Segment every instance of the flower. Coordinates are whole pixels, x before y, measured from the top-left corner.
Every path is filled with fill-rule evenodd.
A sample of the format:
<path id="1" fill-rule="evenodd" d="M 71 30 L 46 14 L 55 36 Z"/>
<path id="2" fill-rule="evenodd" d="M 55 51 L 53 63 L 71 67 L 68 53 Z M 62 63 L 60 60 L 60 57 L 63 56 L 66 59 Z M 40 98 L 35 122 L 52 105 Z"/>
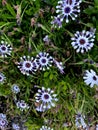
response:
<path id="1" fill-rule="evenodd" d="M 36 111 L 43 112 L 45 111 L 45 108 L 43 108 L 43 104 L 38 104 L 37 106 L 36 104 L 36 109 L 35 107 Z"/>
<path id="2" fill-rule="evenodd" d="M 11 55 L 12 49 L 11 45 L 7 44 L 9 43 L 2 40 L 0 46 L 0 53 L 1 57 L 7 57 L 7 55 Z"/>
<path id="3" fill-rule="evenodd" d="M 8 122 L 6 118 L 6 115 L 2 113 L 0 113 L 0 127 L 1 129 L 5 129 L 8 124 Z"/>
<path id="4" fill-rule="evenodd" d="M 11 89 L 13 93 L 17 94 L 18 93 L 20 92 L 20 89 L 18 85 L 17 84 L 13 84 L 15 85 L 12 85 Z"/>
<path id="5" fill-rule="evenodd" d="M 54 17 L 56 16 L 52 17 L 53 21 L 52 19 L 51 23 L 53 26 L 53 27 L 57 28 L 61 28 L 62 26 L 62 22 L 60 18 L 58 17 Z"/>
<path id="6" fill-rule="evenodd" d="M 62 64 L 62 62 L 59 62 L 54 59 L 53 60 L 53 61 L 55 65 L 59 70 L 61 74 L 64 74 L 64 68 Z"/>
<path id="7" fill-rule="evenodd" d="M 41 130 L 53 130 L 53 128 L 51 129 L 50 127 L 46 126 L 43 125 L 40 129 Z"/>
<path id="8" fill-rule="evenodd" d="M 35 71 L 37 71 L 36 64 L 33 57 L 27 56 L 28 57 L 24 56 L 20 58 L 21 60 L 18 64 L 18 68 L 20 69 L 21 73 L 28 76 L 30 74 L 34 74 Z"/>
<path id="9" fill-rule="evenodd" d="M 6 115 L 2 113 L 0 113 L 0 118 L 5 119 L 6 119 Z"/>
<path id="10" fill-rule="evenodd" d="M 91 69 L 89 72 L 87 69 L 83 78 L 85 83 L 88 85 L 90 85 L 91 89 L 94 85 L 97 85 L 98 87 L 98 75 L 97 77 L 96 72 Z"/>
<path id="11" fill-rule="evenodd" d="M 6 78 L 4 74 L 0 72 L 0 84 L 4 83 L 4 81 Z"/>
<path id="12" fill-rule="evenodd" d="M 76 52 L 79 52 L 84 53 L 86 50 L 86 52 L 92 48 L 94 44 L 94 42 L 93 44 L 95 36 L 94 33 L 92 33 L 89 31 L 82 30 L 84 31 L 80 32 L 78 31 L 73 35 L 75 36 L 71 38 L 72 42 L 71 45 L 72 45 L 75 50 L 76 48 Z"/>
<path id="13" fill-rule="evenodd" d="M 20 130 L 20 128 L 19 124 L 13 123 L 12 122 L 12 126 L 13 130 Z"/>
<path id="14" fill-rule="evenodd" d="M 96 130 L 98 130 L 98 124 L 96 124 Z"/>
<path id="15" fill-rule="evenodd" d="M 81 125 L 83 128 L 84 130 L 87 126 L 87 123 L 86 125 L 84 118 L 85 120 L 85 116 L 81 115 L 79 112 L 76 116 L 75 123 L 78 129 Z"/>
<path id="16" fill-rule="evenodd" d="M 16 103 L 17 107 L 18 108 L 22 111 L 28 109 L 29 109 L 28 103 L 27 105 L 24 100 L 20 100 L 22 101 L 19 101 Z"/>
<path id="17" fill-rule="evenodd" d="M 37 104 L 38 102 L 39 106 L 35 109 L 38 111 L 44 111 L 50 109 L 51 107 L 55 107 L 55 102 L 56 102 L 59 100 L 55 97 L 58 95 L 54 94 L 54 91 L 49 88 L 45 89 L 47 88 L 42 87 L 42 89 L 38 89 L 38 93 L 36 93 L 35 98 Z"/>
<path id="18" fill-rule="evenodd" d="M 36 57 L 36 62 L 39 67 L 37 67 L 41 70 L 46 71 L 44 70 L 49 69 L 50 66 L 52 66 L 53 60 L 53 59 L 50 55 L 49 57 L 49 53 L 44 52 L 40 52 Z"/>
<path id="19" fill-rule="evenodd" d="M 58 13 L 57 18 L 58 16 L 61 20 L 62 22 L 65 18 L 66 23 L 70 22 L 69 21 L 69 17 L 71 17 L 72 20 L 76 20 L 75 19 L 78 15 L 78 14 L 80 11 L 80 2 L 81 4 L 80 0 L 76 1 L 78 0 L 72 0 L 74 1 L 70 0 L 60 0 L 59 2 L 58 0 L 58 5 L 56 7 L 57 10 L 56 11 L 57 15 Z"/>
<path id="20" fill-rule="evenodd" d="M 49 43 L 50 41 L 49 36 L 47 34 L 43 39 L 43 41 Z"/>

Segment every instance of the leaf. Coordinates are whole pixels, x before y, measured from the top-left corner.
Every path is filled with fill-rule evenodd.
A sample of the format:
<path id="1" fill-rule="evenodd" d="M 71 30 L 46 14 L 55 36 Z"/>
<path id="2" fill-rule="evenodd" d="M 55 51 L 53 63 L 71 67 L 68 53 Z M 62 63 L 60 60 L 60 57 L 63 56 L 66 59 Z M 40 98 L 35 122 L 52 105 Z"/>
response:
<path id="1" fill-rule="evenodd" d="M 91 6 L 88 7 L 88 8 L 84 10 L 84 14 L 85 13 L 89 15 L 91 15 L 95 13 L 98 13 L 97 9 L 95 7 Z"/>
<path id="2" fill-rule="evenodd" d="M 49 77 L 50 80 L 52 80 L 54 76 L 52 73 L 51 73 Z"/>
<path id="3" fill-rule="evenodd" d="M 14 24 L 14 22 L 6 22 L 8 23 L 4 23 L 4 24 L 0 26 L 0 29 L 6 26 L 8 26 Z"/>
<path id="4" fill-rule="evenodd" d="M 0 26 L 4 25 L 5 24 L 7 23 L 5 22 L 0 22 Z"/>
<path id="5" fill-rule="evenodd" d="M 48 77 L 49 75 L 48 71 L 47 73 L 46 71 L 44 74 L 44 77 Z"/>
<path id="6" fill-rule="evenodd" d="M 48 29 L 43 25 L 41 23 L 40 27 L 45 31 L 49 33 L 50 33 Z"/>
<path id="7" fill-rule="evenodd" d="M 98 0 L 94 0 L 96 6 L 98 6 Z"/>
<path id="8" fill-rule="evenodd" d="M 10 4 L 7 3 L 6 6 L 9 11 L 14 18 L 16 17 L 16 14 L 13 8 Z"/>

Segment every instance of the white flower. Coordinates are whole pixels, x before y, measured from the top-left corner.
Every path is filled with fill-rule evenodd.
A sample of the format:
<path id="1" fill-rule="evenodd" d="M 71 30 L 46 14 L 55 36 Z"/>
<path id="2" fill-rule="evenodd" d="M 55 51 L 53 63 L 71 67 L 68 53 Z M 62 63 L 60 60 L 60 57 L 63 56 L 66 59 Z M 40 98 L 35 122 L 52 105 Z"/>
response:
<path id="1" fill-rule="evenodd" d="M 12 126 L 13 130 L 20 130 L 20 128 L 19 124 L 13 123 L 12 122 Z"/>
<path id="2" fill-rule="evenodd" d="M 6 78 L 4 74 L 0 72 L 0 84 L 4 83 L 4 82 Z"/>
<path id="3" fill-rule="evenodd" d="M 2 40 L 0 46 L 0 53 L 1 57 L 7 57 L 7 55 L 11 55 L 12 49 L 11 45 L 7 44 L 9 43 Z"/>
<path id="4" fill-rule="evenodd" d="M 20 92 L 20 89 L 18 85 L 17 84 L 13 84 L 11 88 L 12 92 L 16 94 Z"/>
<path id="5" fill-rule="evenodd" d="M 77 54 L 79 52 L 83 53 L 88 51 L 89 50 L 93 47 L 94 43 L 93 44 L 95 36 L 93 32 L 92 34 L 92 32 L 83 30 L 82 32 L 77 31 L 74 35 L 75 36 L 71 38 L 72 42 L 71 45 L 72 45 L 74 49 L 76 49 Z"/>
<path id="6" fill-rule="evenodd" d="M 43 104 L 38 104 L 35 109 L 37 110 L 35 111 L 43 112 L 47 109 L 43 108 Z"/>
<path id="7" fill-rule="evenodd" d="M 53 21 L 52 19 L 51 23 L 53 26 L 53 27 L 57 28 L 61 28 L 62 26 L 62 22 L 60 18 L 58 17 L 54 17 L 56 16 L 52 17 Z"/>
<path id="8" fill-rule="evenodd" d="M 40 52 L 36 57 L 36 62 L 39 67 L 39 69 L 45 71 L 45 70 L 50 68 L 51 65 L 52 67 L 53 59 L 50 55 L 49 57 L 49 53 L 44 52 Z"/>
<path id="9" fill-rule="evenodd" d="M 49 36 L 47 34 L 43 39 L 43 41 L 49 43 L 50 41 Z"/>
<path id="10" fill-rule="evenodd" d="M 26 56 L 28 57 L 24 56 L 20 58 L 21 60 L 18 64 L 18 68 L 20 69 L 21 73 L 23 73 L 25 75 L 34 74 L 35 71 L 37 71 L 36 64 L 33 58 L 34 57 Z"/>
<path id="11" fill-rule="evenodd" d="M 0 113 L 0 118 L 5 119 L 6 119 L 6 115 L 2 113 Z"/>
<path id="12" fill-rule="evenodd" d="M 88 85 L 90 85 L 91 89 L 94 85 L 97 85 L 98 87 L 98 75 L 97 77 L 96 72 L 91 69 L 89 72 L 87 69 L 83 78 L 85 83 Z"/>
<path id="13" fill-rule="evenodd" d="M 21 111 L 29 109 L 29 107 L 27 103 L 26 104 L 24 100 L 20 100 L 22 101 L 18 101 L 16 104 L 18 109 L 19 108 Z"/>
<path id="14" fill-rule="evenodd" d="M 47 88 L 42 87 L 42 89 L 38 89 L 38 94 L 37 92 L 35 96 L 36 102 L 37 103 L 39 103 L 39 106 L 35 109 L 39 111 L 44 111 L 50 109 L 51 107 L 55 107 L 55 102 L 56 102 L 59 100 L 55 97 L 58 95 L 54 94 L 54 91 L 49 88 L 45 89 Z"/>
<path id="15" fill-rule="evenodd" d="M 55 65 L 59 70 L 61 74 L 64 74 L 64 68 L 62 64 L 62 62 L 59 62 L 54 59 L 53 60 L 53 61 Z"/>
<path id="16" fill-rule="evenodd" d="M 39 129 L 42 130 L 52 130 L 54 129 L 47 126 L 43 126 Z"/>
<path id="17" fill-rule="evenodd" d="M 84 130 L 87 126 L 87 123 L 86 125 L 84 118 L 85 120 L 85 116 L 81 115 L 82 114 L 77 114 L 75 121 L 76 126 L 78 129 L 81 125 L 82 126 Z"/>
<path id="18" fill-rule="evenodd" d="M 75 20 L 78 15 L 78 14 L 80 11 L 80 1 L 77 2 L 77 0 L 75 0 L 72 2 L 69 0 L 60 0 L 59 2 L 58 0 L 58 5 L 56 7 L 57 10 L 56 11 L 57 15 L 58 13 L 57 18 L 58 16 L 61 20 L 62 22 L 65 18 L 66 23 L 70 22 L 69 21 L 69 17 L 73 20 Z"/>
<path id="19" fill-rule="evenodd" d="M 5 129 L 7 127 L 8 123 L 7 118 L 6 120 L 6 115 L 2 113 L 0 113 L 0 127 L 1 129 Z"/>
<path id="20" fill-rule="evenodd" d="M 96 124 L 96 130 L 98 130 L 98 124 Z"/>

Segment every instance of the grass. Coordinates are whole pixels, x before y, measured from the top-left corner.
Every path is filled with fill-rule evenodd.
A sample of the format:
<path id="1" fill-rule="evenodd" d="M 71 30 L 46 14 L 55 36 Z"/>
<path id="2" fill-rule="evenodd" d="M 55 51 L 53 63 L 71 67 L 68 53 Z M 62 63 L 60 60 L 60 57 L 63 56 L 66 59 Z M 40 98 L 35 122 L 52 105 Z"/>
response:
<path id="1" fill-rule="evenodd" d="M 28 130 L 36 130 L 41 128 L 41 126 L 46 124 L 55 130 L 75 130 L 79 129 L 75 125 L 75 118 L 77 113 L 79 112 L 86 117 L 85 122 L 89 125 L 90 129 L 95 129 L 95 126 L 98 122 L 98 85 L 91 88 L 84 83 L 83 79 L 83 75 L 85 70 L 94 69 L 98 75 L 97 63 L 98 61 L 98 48 L 97 44 L 98 40 L 98 0 L 84 0 L 81 4 L 81 11 L 78 17 L 75 21 L 70 20 L 70 22 L 68 23 L 63 22 L 62 28 L 58 29 L 52 28 L 51 21 L 51 16 L 56 16 L 55 10 L 58 1 L 52 0 L 21 0 L 23 1 L 17 0 L 18 1 L 10 0 L 0 0 L 0 41 L 3 39 L 9 43 L 13 47 L 12 56 L 5 58 L 0 57 L 0 72 L 4 73 L 6 77 L 6 81 L 2 84 L 0 84 L 0 113 L 6 114 L 8 121 L 8 130 L 12 129 L 10 124 L 17 119 L 26 126 Z M 22 74 L 17 67 L 17 63 L 23 55 L 29 55 L 35 57 L 41 51 L 49 52 L 49 54 L 59 61 L 63 62 L 64 70 L 65 74 L 60 74 L 59 70 L 54 66 L 50 69 L 44 72 L 38 71 L 33 77 L 32 75 L 28 76 Z M 52 108 L 45 112 L 38 112 L 34 109 L 35 103 L 34 97 L 37 90 L 34 85 L 42 86 L 53 89 L 57 93 L 58 101 L 55 108 Z M 76 31 L 80 31 L 84 29 L 88 30 L 91 28 L 96 28 L 96 36 L 93 48 L 89 51 L 83 54 L 76 52 L 71 45 L 71 38 Z M 14 101 L 16 96 L 18 100 L 19 99 L 24 100 L 30 105 L 30 110 L 21 112 L 16 106 Z M 10 88 L 14 84 L 18 84 L 20 88 L 21 92 L 17 96 L 13 94 Z M 47 44 L 43 42 L 43 39 L 47 34 L 51 40 L 51 44 Z M 93 60 L 96 64 L 92 64 L 89 62 L 84 62 L 86 58 L 88 61 Z M 63 127 L 65 123 L 67 126 Z"/>

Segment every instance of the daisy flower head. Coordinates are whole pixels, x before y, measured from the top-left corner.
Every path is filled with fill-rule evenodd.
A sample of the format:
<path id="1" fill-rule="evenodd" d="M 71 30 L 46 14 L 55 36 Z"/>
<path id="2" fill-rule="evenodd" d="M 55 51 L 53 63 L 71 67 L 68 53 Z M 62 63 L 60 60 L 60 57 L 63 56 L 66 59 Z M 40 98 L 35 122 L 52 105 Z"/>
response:
<path id="1" fill-rule="evenodd" d="M 6 119 L 6 115 L 2 113 L 0 113 L 0 118 L 5 119 Z"/>
<path id="2" fill-rule="evenodd" d="M 91 31 L 86 31 L 84 30 L 81 32 L 77 31 L 74 35 L 75 36 L 71 38 L 72 42 L 71 45 L 72 45 L 74 49 L 76 49 L 77 54 L 79 52 L 83 53 L 88 51 L 89 50 L 93 47 L 94 43 L 93 44 L 95 36 L 94 33 L 89 32 Z"/>
<path id="3" fill-rule="evenodd" d="M 43 39 L 43 41 L 49 43 L 50 41 L 49 36 L 47 34 Z"/>
<path id="4" fill-rule="evenodd" d="M 95 86 L 93 85 L 97 85 L 98 87 L 98 76 L 94 70 L 93 72 L 92 68 L 90 71 L 86 70 L 85 73 L 84 78 L 83 76 L 84 82 L 87 84 L 85 85 L 90 85 L 91 88 Z"/>
<path id="5" fill-rule="evenodd" d="M 9 43 L 3 40 L 1 40 L 0 47 L 0 56 L 3 57 L 7 57 L 9 55 L 10 57 L 12 50 L 12 49 L 11 45 L 7 44 Z"/>
<path id="6" fill-rule="evenodd" d="M 40 52 L 36 57 L 36 62 L 39 67 L 37 67 L 41 70 L 45 71 L 45 70 L 50 68 L 52 66 L 53 60 L 52 56 L 48 55 L 50 54 L 45 52 Z"/>
<path id="7" fill-rule="evenodd" d="M 82 126 L 84 130 L 87 126 L 87 124 L 85 122 L 85 116 L 84 116 L 79 113 L 79 114 L 76 115 L 75 123 L 77 128 L 81 128 L 79 127 Z"/>
<path id="8" fill-rule="evenodd" d="M 55 16 L 51 18 L 53 19 L 51 22 L 51 23 L 54 28 L 61 28 L 62 27 L 62 23 L 61 18 Z"/>
<path id="9" fill-rule="evenodd" d="M 58 62 L 57 60 L 53 59 L 53 61 L 56 67 L 57 67 L 61 74 L 62 74 L 66 73 L 64 72 L 64 68 L 62 64 L 62 62 Z"/>
<path id="10" fill-rule="evenodd" d="M 54 129 L 47 126 L 44 126 L 44 125 L 39 129 L 42 130 L 52 130 Z"/>
<path id="11" fill-rule="evenodd" d="M 21 73 L 28 76 L 28 75 L 33 74 L 37 71 L 36 64 L 33 57 L 28 56 L 24 56 L 19 59 L 22 61 L 18 62 L 18 68 L 20 69 Z"/>
<path id="12" fill-rule="evenodd" d="M 35 107 L 36 111 L 40 112 L 44 112 L 45 110 L 45 108 L 43 108 L 43 104 L 38 104 L 40 103 L 37 104 L 36 102 L 36 109 Z"/>
<path id="13" fill-rule="evenodd" d="M 98 130 L 98 124 L 96 124 L 96 130 Z"/>
<path id="14" fill-rule="evenodd" d="M 0 72 L 0 84 L 3 84 L 6 79 L 5 75 L 4 74 Z"/>
<path id="15" fill-rule="evenodd" d="M 62 22 L 65 18 L 66 23 L 70 22 L 69 21 L 69 18 L 72 18 L 70 19 L 75 20 L 78 15 L 78 14 L 80 11 L 80 1 L 78 0 L 79 1 L 75 0 L 71 1 L 73 0 L 60 0 L 59 2 L 58 0 L 58 5 L 56 7 L 57 10 L 56 11 L 57 15 L 58 13 L 57 18 L 58 16 L 61 20 Z"/>
<path id="16" fill-rule="evenodd" d="M 20 100 L 22 101 L 18 101 L 16 104 L 17 108 L 19 108 L 21 111 L 29 109 L 29 107 L 27 103 L 26 104 L 24 100 Z"/>
<path id="17" fill-rule="evenodd" d="M 12 92 L 15 94 L 19 93 L 20 91 L 20 89 L 18 85 L 17 84 L 13 84 L 11 88 Z"/>
<path id="18" fill-rule="evenodd" d="M 0 129 L 5 129 L 7 127 L 8 123 L 7 118 L 6 120 L 6 115 L 2 113 L 0 113 Z"/>
<path id="19" fill-rule="evenodd" d="M 59 101 L 58 100 L 56 97 L 58 96 L 55 94 L 54 95 L 54 91 L 49 88 L 45 89 L 47 88 L 42 87 L 42 89 L 38 89 L 38 91 L 35 96 L 36 103 L 39 103 L 40 104 L 39 107 L 38 106 L 36 110 L 43 111 L 50 109 L 51 107 L 55 107 L 55 102 Z"/>
<path id="20" fill-rule="evenodd" d="M 15 130 L 20 130 L 20 127 L 18 123 L 16 124 L 17 123 L 12 123 L 12 129 Z"/>

